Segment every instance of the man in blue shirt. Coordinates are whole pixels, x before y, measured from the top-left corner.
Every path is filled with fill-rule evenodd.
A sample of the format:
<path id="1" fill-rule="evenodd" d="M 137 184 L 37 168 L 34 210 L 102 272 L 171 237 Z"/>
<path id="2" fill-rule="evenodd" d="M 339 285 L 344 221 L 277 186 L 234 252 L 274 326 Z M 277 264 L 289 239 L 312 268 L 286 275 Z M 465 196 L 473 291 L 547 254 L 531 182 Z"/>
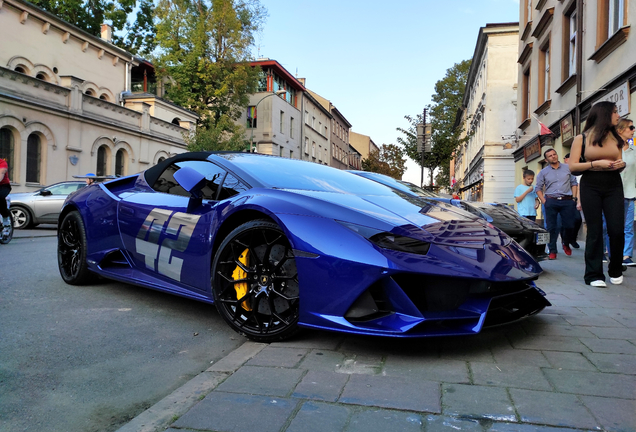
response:
<path id="1" fill-rule="evenodd" d="M 557 258 L 556 242 L 559 234 L 557 224 L 557 215 L 561 215 L 562 224 L 564 229 L 563 248 L 566 255 L 571 255 L 571 249 L 569 245 L 576 241 L 574 231 L 578 183 L 575 176 L 571 175 L 568 165 L 559 163 L 557 152 L 553 149 L 549 149 L 544 152 L 544 159 L 550 164 L 539 172 L 535 189 L 539 199 L 545 208 L 546 225 L 550 234 L 549 251 L 549 259 L 553 260 Z"/>
<path id="2" fill-rule="evenodd" d="M 524 183 L 516 187 L 514 195 L 517 206 L 517 210 L 520 215 L 529 219 L 535 222 L 537 213 L 536 210 L 539 205 L 538 197 L 532 185 L 534 181 L 535 172 L 526 169 L 523 173 L 523 179 Z"/>

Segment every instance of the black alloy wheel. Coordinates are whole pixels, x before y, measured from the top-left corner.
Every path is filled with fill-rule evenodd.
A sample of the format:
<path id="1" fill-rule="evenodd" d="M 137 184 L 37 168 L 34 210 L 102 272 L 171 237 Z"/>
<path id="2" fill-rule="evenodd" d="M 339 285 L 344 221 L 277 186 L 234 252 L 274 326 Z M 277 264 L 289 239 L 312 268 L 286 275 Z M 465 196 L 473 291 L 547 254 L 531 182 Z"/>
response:
<path id="1" fill-rule="evenodd" d="M 299 304 L 299 286 L 295 258 L 288 240 L 280 228 L 273 222 L 262 220 L 256 220 L 245 223 L 234 230 L 225 239 L 217 252 L 212 268 L 212 289 L 216 306 L 220 314 L 235 331 L 255 341 L 268 342 L 286 339 L 298 332 Z"/>
<path id="2" fill-rule="evenodd" d="M 65 282 L 72 285 L 80 285 L 89 281 L 91 274 L 86 259 L 87 251 L 86 244 L 87 246 L 85 227 L 81 216 L 76 210 L 66 215 L 63 220 L 58 229 L 58 267 L 61 275 Z"/>

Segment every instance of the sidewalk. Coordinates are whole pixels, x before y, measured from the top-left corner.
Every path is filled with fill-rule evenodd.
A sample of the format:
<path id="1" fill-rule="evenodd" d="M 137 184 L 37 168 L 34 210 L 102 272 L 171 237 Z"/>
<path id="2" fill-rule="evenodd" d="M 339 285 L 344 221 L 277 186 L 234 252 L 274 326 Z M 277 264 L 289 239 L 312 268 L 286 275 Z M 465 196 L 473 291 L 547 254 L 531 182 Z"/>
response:
<path id="1" fill-rule="evenodd" d="M 53 224 L 41 224 L 34 228 L 14 230 L 13 239 L 22 238 L 48 237 L 53 237 L 57 236 L 57 225 Z"/>
<path id="2" fill-rule="evenodd" d="M 124 426 L 119 431 L 261 431 L 265 432 L 330 431 L 460 431 L 519 432 L 581 430 L 636 431 L 636 268 L 627 269 L 623 285 L 599 289 L 583 285 L 583 244 L 570 258 L 560 253 L 557 260 L 541 262 L 545 272 L 537 282 L 554 305 L 538 315 L 516 324 L 485 331 L 473 337 L 417 339 L 396 339 L 349 336 L 326 332 L 306 331 L 292 341 L 272 344 L 246 343 Z"/>

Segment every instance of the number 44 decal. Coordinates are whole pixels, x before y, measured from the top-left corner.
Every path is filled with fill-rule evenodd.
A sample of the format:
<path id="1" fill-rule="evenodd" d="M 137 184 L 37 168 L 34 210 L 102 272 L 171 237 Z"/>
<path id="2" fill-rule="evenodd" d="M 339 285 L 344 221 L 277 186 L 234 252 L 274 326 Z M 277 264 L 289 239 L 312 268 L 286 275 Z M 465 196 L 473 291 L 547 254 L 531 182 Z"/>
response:
<path id="1" fill-rule="evenodd" d="M 183 259 L 172 256 L 174 251 L 185 252 L 197 223 L 201 216 L 161 209 L 153 209 L 147 217 L 137 235 L 135 243 L 136 252 L 144 256 L 146 267 L 150 269 L 177 281 L 181 281 L 181 274 Z M 162 234 L 165 234 L 161 242 Z"/>

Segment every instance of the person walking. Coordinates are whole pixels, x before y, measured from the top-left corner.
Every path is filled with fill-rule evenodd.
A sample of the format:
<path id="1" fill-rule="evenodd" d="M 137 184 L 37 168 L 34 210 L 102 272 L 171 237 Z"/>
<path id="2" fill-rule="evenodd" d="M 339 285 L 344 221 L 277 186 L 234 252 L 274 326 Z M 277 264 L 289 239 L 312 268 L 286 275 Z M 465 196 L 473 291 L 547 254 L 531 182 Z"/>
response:
<path id="1" fill-rule="evenodd" d="M 636 128 L 630 119 L 624 118 L 619 121 L 616 129 L 618 133 L 624 141 L 622 159 L 626 163 L 625 168 L 621 173 L 624 194 L 625 218 L 624 237 L 625 235 L 623 254 L 623 265 L 628 266 L 636 266 L 636 263 L 632 260 L 635 241 L 634 232 L 634 215 L 636 195 L 636 150 L 633 143 L 634 132 Z"/>
<path id="2" fill-rule="evenodd" d="M 2 218 L 2 226 L 10 226 L 11 222 L 10 213 L 7 207 L 6 198 L 10 192 L 11 188 L 8 170 L 8 162 L 4 159 L 0 158 L 0 215 Z"/>
<path id="3" fill-rule="evenodd" d="M 625 168 L 625 163 L 622 159 L 623 140 L 616 129 L 620 119 L 616 105 L 612 102 L 604 101 L 592 105 L 583 133 L 575 137 L 571 148 L 570 169 L 574 172 L 582 172 L 580 193 L 581 204 L 587 225 L 587 232 L 585 252 L 585 283 L 595 287 L 607 287 L 603 270 L 603 215 L 606 219 L 611 256 L 608 268 L 611 283 L 616 285 L 623 282 L 622 263 L 624 244 L 624 194 L 620 171 Z"/>
<path id="4" fill-rule="evenodd" d="M 577 190 L 575 219 L 572 238 L 573 242 L 568 245 L 572 248 L 579 249 L 580 247 L 577 241 L 577 237 L 580 230 L 582 224 L 582 220 L 580 202 L 579 198 L 580 190 Z M 558 226 L 558 230 L 561 236 L 562 243 L 564 243 L 565 231 L 561 222 L 560 214 L 557 222 Z M 570 153 L 567 153 L 563 159 L 563 163 L 567 165 L 569 162 Z M 580 175 L 575 175 L 578 184 L 580 181 Z"/>
<path id="5" fill-rule="evenodd" d="M 535 173 L 531 170 L 525 170 L 523 173 L 523 184 L 518 185 L 515 190 L 514 195 L 515 200 L 517 203 L 517 210 L 520 215 L 535 222 L 537 213 L 536 210 L 539 205 L 538 197 L 532 185 L 534 181 Z"/>
<path id="6" fill-rule="evenodd" d="M 568 245 L 575 241 L 572 233 L 574 227 L 578 184 L 567 165 L 560 163 L 557 152 L 553 149 L 549 149 L 544 152 L 544 158 L 549 164 L 538 173 L 535 190 L 539 199 L 544 206 L 545 210 L 546 227 L 550 234 L 549 248 L 549 260 L 557 259 L 557 249 L 556 244 L 559 233 L 557 229 L 557 215 L 561 216 L 565 236 L 562 240 L 564 253 L 569 256 L 573 253 Z"/>

